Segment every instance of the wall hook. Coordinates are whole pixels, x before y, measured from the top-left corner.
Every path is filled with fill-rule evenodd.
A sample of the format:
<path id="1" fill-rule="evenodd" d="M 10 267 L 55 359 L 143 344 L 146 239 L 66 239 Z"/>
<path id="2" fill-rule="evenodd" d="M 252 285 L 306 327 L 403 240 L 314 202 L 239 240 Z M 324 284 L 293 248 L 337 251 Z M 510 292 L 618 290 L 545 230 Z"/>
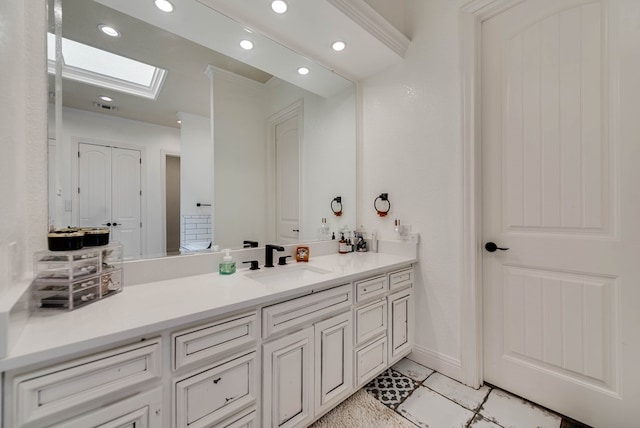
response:
<path id="1" fill-rule="evenodd" d="M 390 210 L 391 206 L 390 202 L 388 198 L 388 193 L 381 193 L 374 201 L 374 208 L 376 211 L 377 215 L 381 217 L 385 217 L 388 213 Z M 379 208 L 378 204 L 380 200 L 380 205 L 383 205 Z M 386 205 L 386 209 L 385 210 L 384 205 Z M 382 203 L 386 202 L 386 204 Z"/>
<path id="2" fill-rule="evenodd" d="M 334 214 L 338 217 L 342 215 L 342 207 L 341 196 L 336 196 L 331 202 L 331 208 Z"/>

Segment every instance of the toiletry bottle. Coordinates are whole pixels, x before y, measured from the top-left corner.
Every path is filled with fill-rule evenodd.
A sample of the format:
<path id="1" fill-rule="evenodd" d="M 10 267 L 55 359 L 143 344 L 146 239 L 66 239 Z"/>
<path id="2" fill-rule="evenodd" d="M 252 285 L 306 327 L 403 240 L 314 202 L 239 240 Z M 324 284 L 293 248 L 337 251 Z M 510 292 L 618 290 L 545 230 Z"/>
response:
<path id="1" fill-rule="evenodd" d="M 319 234 L 318 238 L 321 240 L 328 240 L 329 238 L 329 231 L 328 226 L 326 221 L 326 217 L 321 219 L 321 224 L 319 230 Z"/>
<path id="2" fill-rule="evenodd" d="M 224 249 L 225 255 L 222 261 L 219 266 L 219 273 L 222 275 L 228 275 L 232 274 L 236 272 L 236 264 L 233 260 L 230 254 L 230 249 Z"/>
<path id="3" fill-rule="evenodd" d="M 341 254 L 345 254 L 348 252 L 347 248 L 347 244 L 345 239 L 344 237 L 344 233 L 341 234 L 341 238 L 339 241 L 339 253 Z"/>

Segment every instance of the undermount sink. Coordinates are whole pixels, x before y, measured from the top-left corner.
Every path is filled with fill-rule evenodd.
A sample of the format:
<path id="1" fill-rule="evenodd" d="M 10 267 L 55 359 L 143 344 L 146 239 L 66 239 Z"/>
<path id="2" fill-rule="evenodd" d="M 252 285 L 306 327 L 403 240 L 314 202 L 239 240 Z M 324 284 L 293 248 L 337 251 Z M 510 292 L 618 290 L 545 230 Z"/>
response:
<path id="1" fill-rule="evenodd" d="M 266 270 L 246 274 L 246 277 L 265 284 L 280 284 L 278 283 L 293 281 L 299 283 L 322 279 L 322 276 L 332 271 L 313 266 L 301 264 L 292 266 L 277 266 L 273 268 L 266 268 Z"/>

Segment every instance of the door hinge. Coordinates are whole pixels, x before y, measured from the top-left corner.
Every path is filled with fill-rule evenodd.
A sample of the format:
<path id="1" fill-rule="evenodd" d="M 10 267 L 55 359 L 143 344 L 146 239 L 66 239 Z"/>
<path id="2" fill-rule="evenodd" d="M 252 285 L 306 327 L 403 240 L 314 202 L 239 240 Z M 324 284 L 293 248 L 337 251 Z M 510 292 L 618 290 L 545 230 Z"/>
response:
<path id="1" fill-rule="evenodd" d="M 80 158 L 80 151 L 77 152 L 78 158 Z"/>
<path id="2" fill-rule="evenodd" d="M 142 195 L 142 191 L 140 189 L 139 193 L 141 197 Z"/>
<path id="3" fill-rule="evenodd" d="M 140 228 L 142 228 L 142 222 L 140 222 Z"/>
<path id="4" fill-rule="evenodd" d="M 142 160 L 140 157 L 139 162 L 141 164 L 142 164 Z"/>
<path id="5" fill-rule="evenodd" d="M 80 187 L 78 187 L 77 192 L 78 190 L 78 195 L 80 192 Z"/>

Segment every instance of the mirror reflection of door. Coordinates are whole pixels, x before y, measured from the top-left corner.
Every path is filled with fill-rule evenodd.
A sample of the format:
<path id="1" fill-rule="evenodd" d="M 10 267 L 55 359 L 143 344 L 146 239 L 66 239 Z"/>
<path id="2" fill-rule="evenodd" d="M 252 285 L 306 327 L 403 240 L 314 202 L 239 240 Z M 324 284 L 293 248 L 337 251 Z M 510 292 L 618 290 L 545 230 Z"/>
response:
<path id="1" fill-rule="evenodd" d="M 166 235 L 166 255 L 180 254 L 180 244 L 180 156 L 174 155 L 166 155 L 165 168 L 165 205 Z"/>
<path id="2" fill-rule="evenodd" d="M 300 185 L 299 145 L 300 141 L 299 116 L 300 112 L 296 110 L 294 115 L 275 125 L 275 148 L 276 170 L 276 223 L 277 243 L 297 243 L 299 238 L 300 197 L 299 193 Z"/>
<path id="3" fill-rule="evenodd" d="M 109 226 L 111 230 L 111 240 L 121 242 L 124 250 L 124 259 L 141 257 L 141 151 L 83 143 L 78 144 L 78 225 L 82 227 L 93 227 L 105 225 Z"/>

